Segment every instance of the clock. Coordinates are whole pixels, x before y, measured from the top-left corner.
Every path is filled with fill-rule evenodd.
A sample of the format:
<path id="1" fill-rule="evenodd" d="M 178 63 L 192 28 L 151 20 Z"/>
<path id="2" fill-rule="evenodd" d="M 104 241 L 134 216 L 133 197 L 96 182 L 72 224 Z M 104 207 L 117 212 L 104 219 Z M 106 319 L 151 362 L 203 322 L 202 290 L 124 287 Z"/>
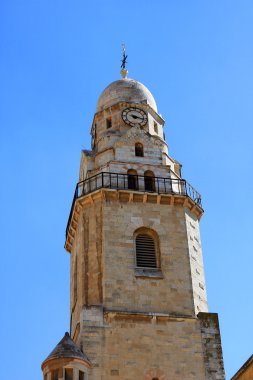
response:
<path id="1" fill-rule="evenodd" d="M 122 118 L 125 123 L 132 126 L 138 125 L 141 126 L 147 125 L 146 124 L 148 120 L 148 117 L 146 113 L 146 112 L 139 108 L 135 107 L 130 107 L 125 109 L 124 109 L 122 113 Z"/>

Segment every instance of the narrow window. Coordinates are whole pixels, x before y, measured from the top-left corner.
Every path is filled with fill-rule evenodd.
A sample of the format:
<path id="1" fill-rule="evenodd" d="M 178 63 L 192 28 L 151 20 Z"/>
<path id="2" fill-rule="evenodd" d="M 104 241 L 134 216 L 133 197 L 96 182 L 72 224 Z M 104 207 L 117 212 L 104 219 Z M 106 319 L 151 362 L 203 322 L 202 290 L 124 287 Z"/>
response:
<path id="1" fill-rule="evenodd" d="M 143 145 L 140 143 L 136 143 L 135 146 L 135 155 L 141 157 L 143 157 L 144 156 L 143 151 Z"/>
<path id="2" fill-rule="evenodd" d="M 154 173 L 151 171 L 145 171 L 144 176 L 145 191 L 151 192 L 155 192 L 155 180 Z"/>
<path id="3" fill-rule="evenodd" d="M 158 133 L 158 126 L 156 122 L 154 122 L 154 130 L 157 135 Z"/>
<path id="4" fill-rule="evenodd" d="M 58 380 L 59 378 L 59 370 L 57 369 L 55 370 L 53 370 L 52 373 L 51 380 Z"/>
<path id="5" fill-rule="evenodd" d="M 91 142 L 92 148 L 93 149 L 95 148 L 96 140 L 96 125 L 95 123 L 92 131 L 92 138 Z"/>
<path id="6" fill-rule="evenodd" d="M 163 138 L 165 141 L 165 136 L 166 138 L 164 131 L 163 133 Z"/>
<path id="7" fill-rule="evenodd" d="M 106 121 L 106 128 L 108 129 L 112 127 L 112 123 L 111 118 L 107 118 Z"/>
<path id="8" fill-rule="evenodd" d="M 155 242 L 153 238 L 149 235 L 144 233 L 141 233 L 136 236 L 136 265 L 137 267 L 146 268 L 157 268 L 156 259 L 156 251 Z"/>
<path id="9" fill-rule="evenodd" d="M 73 369 L 65 369 L 65 380 L 73 380 Z"/>
<path id="10" fill-rule="evenodd" d="M 79 380 L 84 380 L 84 372 L 83 371 L 79 371 Z"/>
<path id="11" fill-rule="evenodd" d="M 136 170 L 130 169 L 130 171 L 129 169 L 127 173 L 128 175 L 128 189 L 134 190 L 138 190 L 138 176 Z"/>
<path id="12" fill-rule="evenodd" d="M 77 256 L 75 259 L 74 268 L 73 285 L 73 306 L 74 306 L 77 300 Z"/>

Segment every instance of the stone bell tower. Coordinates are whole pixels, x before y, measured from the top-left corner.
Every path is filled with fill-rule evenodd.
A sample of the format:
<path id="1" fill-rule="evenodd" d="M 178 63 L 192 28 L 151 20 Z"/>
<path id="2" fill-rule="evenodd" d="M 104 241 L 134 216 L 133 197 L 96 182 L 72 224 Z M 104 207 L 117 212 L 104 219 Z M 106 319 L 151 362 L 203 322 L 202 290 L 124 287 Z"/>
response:
<path id="1" fill-rule="evenodd" d="M 71 275 L 70 334 L 73 344 L 85 355 L 83 372 L 87 379 L 98 380 L 118 379 L 123 380 L 137 379 L 144 380 L 220 380 L 224 379 L 224 372 L 219 328 L 217 314 L 208 313 L 205 282 L 199 228 L 199 221 L 203 212 L 200 195 L 181 175 L 181 165 L 169 155 L 163 130 L 164 121 L 158 112 L 155 100 L 149 90 L 138 81 L 127 78 L 127 72 L 124 66 L 121 79 L 112 83 L 104 90 L 99 98 L 91 129 L 92 150 L 82 150 L 79 179 L 76 188 L 67 227 L 65 248 L 71 254 Z M 59 376 L 51 380 L 66 379 L 62 370 Z M 77 368 L 73 379 L 78 380 Z"/>

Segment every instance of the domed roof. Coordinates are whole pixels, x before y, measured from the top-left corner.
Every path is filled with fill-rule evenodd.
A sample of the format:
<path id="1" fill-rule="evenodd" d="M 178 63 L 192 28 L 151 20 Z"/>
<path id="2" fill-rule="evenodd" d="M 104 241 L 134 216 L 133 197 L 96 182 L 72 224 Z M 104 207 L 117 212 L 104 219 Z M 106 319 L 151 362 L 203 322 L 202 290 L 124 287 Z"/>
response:
<path id="1" fill-rule="evenodd" d="M 61 358 L 74 358 L 81 359 L 89 363 L 89 359 L 87 357 L 80 349 L 71 338 L 68 332 L 66 332 L 63 338 L 57 345 L 54 349 L 44 361 L 42 365 L 49 360 Z"/>
<path id="2" fill-rule="evenodd" d="M 109 86 L 107 86 L 100 96 L 97 105 L 96 112 L 102 111 L 104 109 L 110 106 L 119 102 L 140 103 L 148 103 L 157 113 L 157 108 L 155 100 L 153 96 L 149 90 L 141 83 L 135 80 L 127 78 L 123 78 L 123 79 L 112 82 Z"/>

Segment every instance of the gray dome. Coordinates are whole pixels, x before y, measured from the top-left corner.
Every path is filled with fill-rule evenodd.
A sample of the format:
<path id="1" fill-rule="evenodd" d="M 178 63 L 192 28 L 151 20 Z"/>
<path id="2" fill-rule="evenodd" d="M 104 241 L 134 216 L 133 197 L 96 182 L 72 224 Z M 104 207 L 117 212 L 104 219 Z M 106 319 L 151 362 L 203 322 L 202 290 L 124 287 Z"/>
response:
<path id="1" fill-rule="evenodd" d="M 42 365 L 49 360 L 63 358 L 74 358 L 81 359 L 89 363 L 89 359 L 87 357 L 79 348 L 71 338 L 68 332 L 66 332 L 63 338 L 57 345 L 54 349 L 44 361 Z"/>
<path id="2" fill-rule="evenodd" d="M 148 103 L 157 113 L 157 108 L 155 100 L 153 96 L 149 90 L 141 83 L 137 81 L 132 79 L 126 78 L 112 82 L 109 86 L 107 86 L 100 96 L 97 105 L 96 112 L 102 111 L 102 110 L 119 102 L 140 103 Z"/>

